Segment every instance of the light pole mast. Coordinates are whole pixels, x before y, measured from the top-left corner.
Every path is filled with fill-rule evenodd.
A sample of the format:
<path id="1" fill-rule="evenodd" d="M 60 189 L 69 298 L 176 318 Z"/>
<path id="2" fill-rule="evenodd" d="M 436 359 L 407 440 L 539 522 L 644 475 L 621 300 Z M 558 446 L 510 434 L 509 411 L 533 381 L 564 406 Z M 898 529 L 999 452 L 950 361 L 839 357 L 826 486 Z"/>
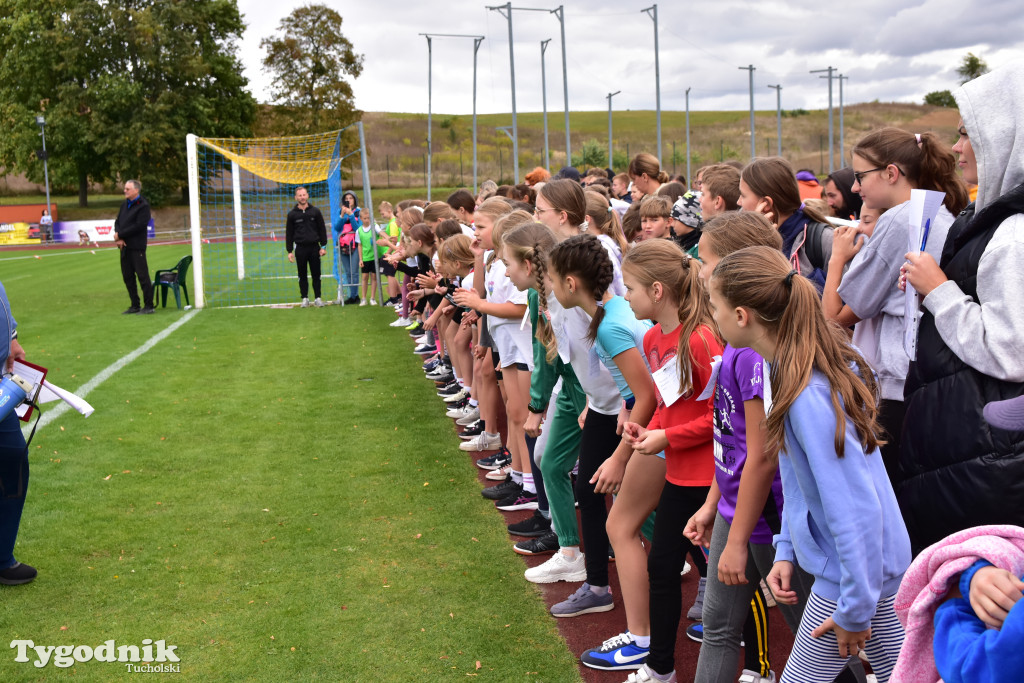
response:
<path id="1" fill-rule="evenodd" d="M 608 167 L 612 169 L 613 149 L 613 135 L 612 112 L 612 98 L 622 91 L 607 94 L 608 104 Z"/>
<path id="2" fill-rule="evenodd" d="M 741 70 L 749 70 L 749 85 L 750 107 L 750 137 L 751 159 L 756 158 L 755 133 L 755 116 L 754 103 L 753 74 L 756 69 L 751 64 L 746 67 L 737 67 Z"/>
<path id="3" fill-rule="evenodd" d="M 776 90 L 777 96 L 777 155 L 782 156 L 782 127 L 781 104 L 781 90 L 783 86 L 779 85 L 768 85 L 768 87 Z"/>
<path id="4" fill-rule="evenodd" d="M 551 42 L 551 38 L 541 41 L 541 64 L 542 86 L 543 119 L 544 133 L 544 167 L 550 170 L 548 122 L 546 98 L 545 52 L 548 44 Z"/>
<path id="5" fill-rule="evenodd" d="M 829 66 L 825 69 L 811 71 L 812 74 L 819 73 L 827 73 L 827 76 L 822 76 L 819 78 L 827 78 L 829 82 L 828 90 L 829 124 L 829 173 L 832 173 L 834 169 L 834 130 L 833 107 L 833 91 L 832 86 L 834 67 Z"/>
<path id="6" fill-rule="evenodd" d="M 48 156 L 45 145 L 45 117 L 39 114 L 36 118 L 36 123 L 41 127 L 42 149 L 42 159 L 44 162 L 44 174 L 46 197 L 46 209 L 52 218 L 51 208 L 50 187 L 48 177 Z"/>
<path id="7" fill-rule="evenodd" d="M 659 54 L 658 31 L 658 22 L 657 3 L 641 11 L 652 17 L 654 24 L 655 75 L 656 83 L 656 116 L 657 138 L 657 155 L 660 164 L 662 161 L 662 126 L 661 109 L 660 86 L 660 69 Z"/>

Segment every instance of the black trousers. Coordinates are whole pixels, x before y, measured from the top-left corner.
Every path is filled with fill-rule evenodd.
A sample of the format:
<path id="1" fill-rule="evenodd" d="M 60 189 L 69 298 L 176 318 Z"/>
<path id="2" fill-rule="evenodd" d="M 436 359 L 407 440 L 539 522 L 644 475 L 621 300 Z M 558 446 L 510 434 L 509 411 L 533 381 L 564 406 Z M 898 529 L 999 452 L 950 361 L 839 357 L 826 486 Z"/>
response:
<path id="1" fill-rule="evenodd" d="M 122 247 L 120 253 L 120 262 L 123 279 L 130 298 L 131 307 L 140 308 L 140 300 L 136 283 L 136 276 L 141 287 L 145 307 L 154 308 L 154 288 L 149 274 L 145 248 L 139 249 Z"/>
<path id="2" fill-rule="evenodd" d="M 318 299 L 321 295 L 321 267 L 318 242 L 311 244 L 296 244 L 294 250 L 298 274 L 300 294 L 302 298 L 308 298 L 307 266 L 312 279 L 314 297 Z"/>
<path id="3" fill-rule="evenodd" d="M 608 586 L 608 556 L 609 542 L 606 529 L 607 513 L 607 494 L 598 494 L 590 482 L 600 465 L 612 455 L 621 440 L 616 434 L 617 415 L 606 415 L 588 409 L 581 437 L 579 452 L 579 467 L 574 489 L 581 517 L 581 537 L 585 551 L 585 561 L 588 583 L 593 586 Z"/>

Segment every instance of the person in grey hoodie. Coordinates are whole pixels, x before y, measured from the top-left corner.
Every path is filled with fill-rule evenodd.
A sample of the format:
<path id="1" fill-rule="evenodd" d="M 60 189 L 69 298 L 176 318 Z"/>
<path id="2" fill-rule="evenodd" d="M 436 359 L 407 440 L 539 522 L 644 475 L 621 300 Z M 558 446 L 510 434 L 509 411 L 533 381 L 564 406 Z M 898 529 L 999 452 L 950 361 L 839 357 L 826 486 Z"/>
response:
<path id="1" fill-rule="evenodd" d="M 956 173 L 955 156 L 932 132 L 917 135 L 895 128 L 882 128 L 869 134 L 852 149 L 853 191 L 860 194 L 865 208 L 885 212 L 878 220 L 870 237 L 854 257 L 838 289 L 839 296 L 860 322 L 855 325 L 853 341 L 878 374 L 881 396 L 879 421 L 886 434 L 886 443 L 880 450 L 891 481 L 899 481 L 899 474 L 895 471 L 903 419 L 903 390 L 910 360 L 904 347 L 905 321 L 905 296 L 897 286 L 908 243 L 911 192 L 914 188 L 946 192 L 945 203 L 932 223 L 924 250 L 938 258 L 955 214 L 968 204 L 967 189 Z"/>
<path id="2" fill-rule="evenodd" d="M 899 465 L 906 478 L 895 488 L 916 552 L 958 530 L 989 524 L 1019 524 L 1024 517 L 1024 431 L 993 432 L 982 419 L 986 403 L 1024 395 L 1024 147 L 1024 62 L 1018 60 L 968 83 L 954 93 L 963 120 L 956 146 L 965 180 L 979 183 L 978 199 L 953 223 L 938 264 L 930 253 L 906 254 L 905 277 L 923 297 L 924 314 L 920 325 L 916 359 L 911 364 L 905 388 L 906 412 Z"/>

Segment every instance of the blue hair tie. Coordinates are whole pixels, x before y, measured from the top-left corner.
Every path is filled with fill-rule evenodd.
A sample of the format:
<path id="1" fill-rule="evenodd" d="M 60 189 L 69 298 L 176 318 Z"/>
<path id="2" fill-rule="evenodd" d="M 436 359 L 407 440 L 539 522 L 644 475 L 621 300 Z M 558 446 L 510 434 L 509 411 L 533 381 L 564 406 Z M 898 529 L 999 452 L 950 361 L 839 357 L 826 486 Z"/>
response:
<path id="1" fill-rule="evenodd" d="M 604 304 L 604 302 L 602 301 L 597 301 L 596 304 L 598 308 L 603 308 Z"/>

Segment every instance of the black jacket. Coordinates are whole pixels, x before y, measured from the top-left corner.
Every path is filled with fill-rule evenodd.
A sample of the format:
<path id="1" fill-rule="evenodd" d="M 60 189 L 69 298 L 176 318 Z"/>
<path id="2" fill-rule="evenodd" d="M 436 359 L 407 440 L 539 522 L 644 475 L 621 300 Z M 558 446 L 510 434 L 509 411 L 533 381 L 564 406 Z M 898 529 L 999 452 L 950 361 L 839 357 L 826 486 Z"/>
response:
<path id="1" fill-rule="evenodd" d="M 318 243 L 321 248 L 325 248 L 327 244 L 327 234 L 324 219 L 319 209 L 308 203 L 304 211 L 297 205 L 288 213 L 286 227 L 286 249 L 290 254 L 293 250 L 293 245 L 313 245 Z"/>
<path id="2" fill-rule="evenodd" d="M 118 216 L 114 224 L 114 229 L 120 239 L 124 241 L 128 248 L 137 249 L 145 249 L 147 245 L 147 232 L 151 214 L 150 207 L 145 198 L 139 195 L 134 203 L 129 208 L 129 201 L 125 200 L 120 207 Z"/>
<path id="3" fill-rule="evenodd" d="M 992 429 L 983 418 L 983 407 L 989 402 L 1024 395 L 1024 383 L 1002 381 L 974 370 L 952 352 L 939 335 L 932 314 L 924 310 L 920 326 L 916 360 L 911 363 L 905 386 L 906 413 L 903 429 L 896 491 L 915 553 L 952 533 L 979 525 L 1002 524 L 1024 525 L 1024 433 Z M 949 230 L 940 266 L 949 279 L 955 281 L 963 292 L 977 301 L 977 272 L 980 259 L 1000 224 L 1008 217 L 1024 211 L 1024 186 L 1020 186 L 992 203 L 975 216 L 973 203 L 960 215 Z"/>

